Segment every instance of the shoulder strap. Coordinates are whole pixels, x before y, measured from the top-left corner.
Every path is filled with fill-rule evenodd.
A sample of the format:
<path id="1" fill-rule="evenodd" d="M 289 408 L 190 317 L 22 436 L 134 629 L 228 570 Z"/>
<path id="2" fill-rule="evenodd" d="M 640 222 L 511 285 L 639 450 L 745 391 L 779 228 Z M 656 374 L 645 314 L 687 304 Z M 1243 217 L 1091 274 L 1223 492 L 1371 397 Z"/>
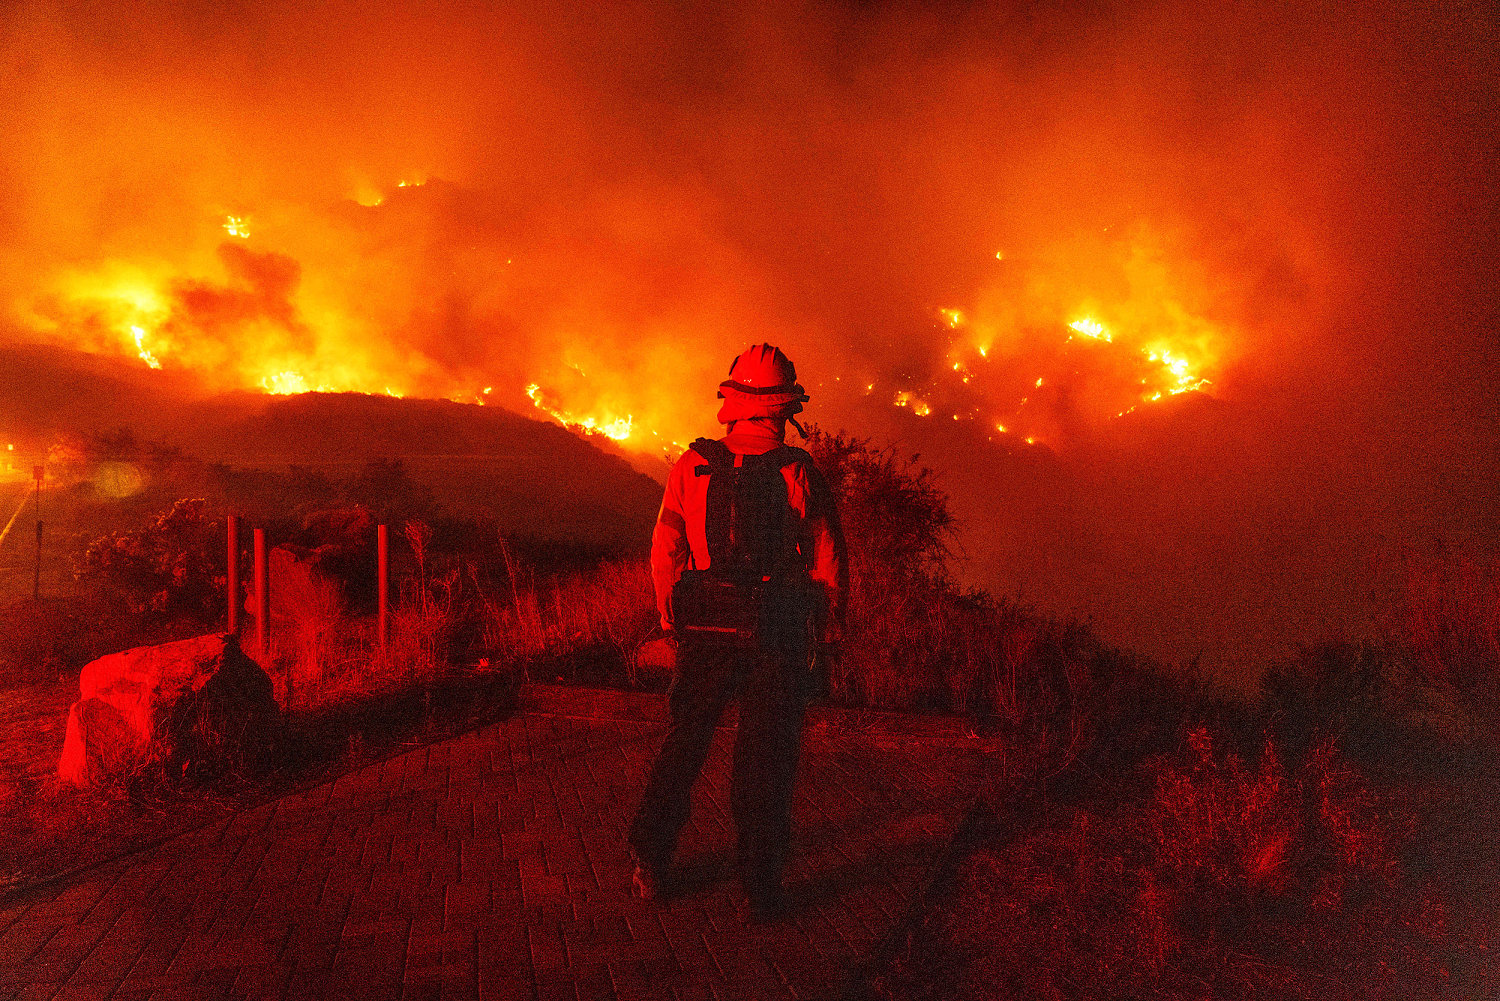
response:
<path id="1" fill-rule="evenodd" d="M 716 468 L 732 467 L 734 463 L 734 455 L 721 441 L 704 438 L 698 438 L 692 444 L 691 449 L 707 461 L 708 465 L 700 465 L 695 468 L 695 475 L 708 475 Z"/>
<path id="2" fill-rule="evenodd" d="M 813 463 L 811 454 L 804 449 L 792 445 L 784 444 L 769 452 L 767 456 L 777 456 L 777 468 L 783 468 L 795 462 L 805 462 L 809 464 Z"/>

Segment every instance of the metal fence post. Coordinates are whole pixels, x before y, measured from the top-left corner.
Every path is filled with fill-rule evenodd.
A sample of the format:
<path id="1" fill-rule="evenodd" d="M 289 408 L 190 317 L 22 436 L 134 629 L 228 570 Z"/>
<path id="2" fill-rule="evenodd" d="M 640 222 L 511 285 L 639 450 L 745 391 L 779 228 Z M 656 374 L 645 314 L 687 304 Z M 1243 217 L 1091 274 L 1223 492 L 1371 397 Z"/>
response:
<path id="1" fill-rule="evenodd" d="M 269 622 L 269 586 L 265 534 L 263 529 L 258 528 L 254 530 L 254 583 L 257 624 L 257 648 L 263 662 L 268 659 L 270 631 Z"/>
<path id="2" fill-rule="evenodd" d="M 239 577 L 238 516 L 232 514 L 227 516 L 227 583 L 226 587 L 228 600 L 227 629 L 228 634 L 237 636 L 239 631 L 240 594 Z"/>

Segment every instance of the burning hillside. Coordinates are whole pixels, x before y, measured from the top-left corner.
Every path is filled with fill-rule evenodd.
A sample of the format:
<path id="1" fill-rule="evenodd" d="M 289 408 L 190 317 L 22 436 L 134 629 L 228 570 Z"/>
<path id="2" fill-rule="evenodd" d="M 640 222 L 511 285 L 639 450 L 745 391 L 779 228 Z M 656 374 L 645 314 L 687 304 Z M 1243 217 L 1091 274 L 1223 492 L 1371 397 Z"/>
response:
<path id="1" fill-rule="evenodd" d="M 1252 634 L 1320 625 L 1252 596 L 1299 591 L 1310 608 L 1358 589 L 1363 564 L 1433 536 L 1488 545 L 1500 535 L 1500 512 L 1478 487 L 1493 464 L 1492 355 L 1485 346 L 1496 304 L 1484 266 L 1493 232 L 1494 23 L 1474 11 L 1332 6 L 1206 10 L 1195 4 L 1108 4 L 1073 10 L 1027 4 L 709 6 L 691 21 L 655 8 L 582 6 L 549 14 L 270 4 L 235 12 L 152 3 L 131 9 L 36 2 L 19 5 L 0 36 L 1 124 L 10 140 L 0 166 L 0 260 L 6 338 L 92 352 L 163 387 L 162 400 L 191 394 L 344 392 L 453 401 L 546 417 L 641 457 L 667 455 L 713 427 L 713 388 L 746 342 L 776 342 L 797 359 L 817 422 L 917 448 L 953 488 L 976 584 L 1131 623 L 1130 637 L 1187 654 L 1242 627 L 1181 625 L 1207 592 L 1216 608 L 1256 606 Z M 1364 614 L 1345 601 L 1332 619 L 1348 626 Z"/>
<path id="2" fill-rule="evenodd" d="M 29 306 L 32 335 L 118 356 L 128 363 L 186 371 L 219 389 L 244 388 L 277 395 L 338 392 L 434 397 L 483 406 L 496 401 L 533 408 L 585 435 L 601 435 L 638 451 L 676 453 L 702 423 L 701 406 L 686 407 L 661 391 L 660 380 L 633 376 L 639 362 L 602 352 L 593 331 L 582 325 L 576 335 L 507 353 L 497 344 L 469 366 L 452 365 L 441 342 L 430 352 L 403 350 L 376 335 L 392 322 L 409 327 L 417 318 L 387 318 L 363 293 L 370 283 L 362 277 L 331 298 L 315 300 L 303 292 L 304 265 L 270 236 L 252 237 L 248 216 L 226 215 L 211 259 L 181 268 L 122 257 L 63 272 Z M 1087 428 L 1170 395 L 1207 389 L 1227 337 L 1209 320 L 1185 307 L 1166 263 L 1142 234 L 1075 261 L 1071 270 L 1117 271 L 1123 293 L 1104 304 L 1083 277 L 1063 283 L 1054 269 L 996 253 L 996 270 L 975 293 L 976 307 L 935 309 L 926 375 L 916 379 L 865 360 L 818 366 L 825 391 L 863 384 L 863 395 L 926 416 L 978 422 L 987 432 L 1062 443 L 1057 411 L 1062 405 Z M 333 256 L 314 254 L 322 284 L 331 272 L 359 275 L 369 258 L 356 251 L 390 228 L 382 213 L 398 211 L 417 217 L 423 230 L 452 224 L 441 217 L 475 196 L 436 181 L 441 197 L 406 191 L 424 184 L 397 184 L 399 206 L 367 191 L 364 212 L 345 205 Z M 706 370 L 689 377 L 708 382 L 716 355 L 688 363 Z M 508 256 L 503 267 L 523 276 L 528 268 Z M 501 287 L 514 279 L 502 273 L 485 278 Z M 502 324 L 506 318 L 484 316 L 484 324 Z M 519 370 L 515 353 L 533 367 Z"/>

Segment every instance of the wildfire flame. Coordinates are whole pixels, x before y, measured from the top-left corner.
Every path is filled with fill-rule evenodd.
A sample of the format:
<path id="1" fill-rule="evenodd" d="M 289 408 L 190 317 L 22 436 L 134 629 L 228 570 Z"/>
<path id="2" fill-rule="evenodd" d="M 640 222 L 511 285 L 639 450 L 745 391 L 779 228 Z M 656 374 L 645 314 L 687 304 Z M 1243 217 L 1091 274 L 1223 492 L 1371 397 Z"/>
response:
<path id="1" fill-rule="evenodd" d="M 626 441 L 631 437 L 634 423 L 632 416 L 602 419 L 591 416 L 580 417 L 552 406 L 543 400 L 541 387 L 533 382 L 524 389 L 526 393 L 536 407 L 566 427 L 575 428 L 588 435 L 601 435 L 616 441 Z"/>
<path id="2" fill-rule="evenodd" d="M 1085 336 L 1109 343 L 1113 340 L 1112 336 L 1102 324 L 1090 318 L 1083 318 L 1069 324 L 1069 328 Z"/>
<path id="3" fill-rule="evenodd" d="M 894 400 L 895 406 L 904 408 L 909 407 L 918 417 L 925 417 L 931 414 L 931 407 L 927 402 L 915 396 L 912 392 L 903 390 L 897 393 Z"/>
<path id="4" fill-rule="evenodd" d="M 152 369 L 158 369 L 162 367 L 160 362 L 144 344 L 146 333 L 144 329 L 138 325 L 132 325 L 131 329 L 139 357 Z"/>
<path id="5" fill-rule="evenodd" d="M 1149 359 L 1154 362 L 1158 362 L 1175 381 L 1164 391 L 1170 395 L 1175 395 L 1191 391 L 1199 390 L 1212 383 L 1209 379 L 1199 376 L 1193 369 L 1189 361 L 1167 349 L 1148 352 Z M 1150 399 L 1159 399 L 1161 395 L 1160 390 L 1152 395 Z"/>
<path id="6" fill-rule="evenodd" d="M 1092 389 L 1113 404 L 1104 416 L 1124 417 L 1141 403 L 1154 403 L 1166 397 L 1205 389 L 1213 383 L 1203 372 L 1211 357 L 1206 350 L 1207 336 L 1200 330 L 1179 340 L 1145 330 L 1131 331 L 1124 337 L 1092 315 L 1084 315 L 1051 329 L 1062 332 L 1055 342 L 1033 345 L 1027 356 L 1044 363 L 1050 372 L 1018 381 L 1015 367 L 1018 355 L 1003 364 L 991 360 L 991 350 L 1004 332 L 977 327 L 962 309 L 946 308 L 937 311 L 944 327 L 960 333 L 949 347 L 947 370 L 925 386 L 899 390 L 892 401 L 896 407 L 909 409 L 920 417 L 931 414 L 936 399 L 952 400 L 956 408 L 948 411 L 954 421 L 973 418 L 997 404 L 1002 413 L 988 422 L 999 434 L 1012 434 L 1017 423 L 1024 427 L 1018 438 L 1032 445 L 1044 439 L 1036 425 L 1046 420 L 1036 409 L 1051 398 L 1031 399 L 1035 391 L 1057 386 L 1065 393 L 1069 385 L 1080 385 L 1080 366 L 1087 365 L 1110 381 Z M 1020 401 L 1008 412 L 1004 404 L 1004 386 L 1012 387 Z M 965 393 L 979 392 L 982 403 L 965 405 Z M 1121 372 L 1133 373 L 1134 387 L 1119 380 Z M 1070 351 L 1096 352 L 1088 355 L 1073 355 Z M 1075 337 L 1081 337 L 1077 347 L 1071 347 Z M 946 380 L 956 377 L 957 385 Z"/>
<path id="7" fill-rule="evenodd" d="M 314 386 L 299 372 L 290 370 L 268 374 L 261 381 L 262 386 L 270 395 L 288 395 L 312 392 L 332 392 L 336 391 L 333 387 L 321 384 Z"/>
<path id="8" fill-rule="evenodd" d="M 562 338 L 551 358 L 530 352 L 520 378 L 497 389 L 501 369 L 449 372 L 443 361 L 380 335 L 410 322 L 409 314 L 358 299 L 357 286 L 340 286 L 347 260 L 304 250 L 296 259 L 275 244 L 294 237 L 263 234 L 255 250 L 248 247 L 251 214 L 207 215 L 202 243 L 177 261 L 118 258 L 60 273 L 33 313 L 39 332 L 87 349 L 127 352 L 154 370 L 168 360 L 179 370 L 198 371 L 227 386 L 253 386 L 275 395 L 350 391 L 431 397 L 479 405 L 524 393 L 537 411 L 578 433 L 602 436 L 640 450 L 668 449 L 692 425 L 689 407 L 666 402 L 606 356 L 590 354 L 589 338 Z M 828 371 L 822 377 L 920 416 L 977 422 L 1017 442 L 1054 442 L 1059 408 L 1068 407 L 1071 417 L 1120 418 L 1141 406 L 1211 386 L 1217 333 L 1178 302 L 1159 254 L 1131 251 L 1146 262 L 1127 281 L 1124 300 L 1102 303 L 1068 289 L 1069 270 L 1054 269 L 1027 286 L 1029 262 L 995 251 L 999 280 L 1023 283 L 981 293 L 974 304 L 936 309 L 933 376 L 876 392 L 889 376 L 875 372 Z M 358 178 L 350 199 L 366 207 L 424 197 L 413 191 L 429 183 L 424 175 L 408 173 L 380 183 Z M 376 216 L 360 215 L 347 234 L 357 239 Z M 496 256 L 508 266 L 522 258 Z"/>

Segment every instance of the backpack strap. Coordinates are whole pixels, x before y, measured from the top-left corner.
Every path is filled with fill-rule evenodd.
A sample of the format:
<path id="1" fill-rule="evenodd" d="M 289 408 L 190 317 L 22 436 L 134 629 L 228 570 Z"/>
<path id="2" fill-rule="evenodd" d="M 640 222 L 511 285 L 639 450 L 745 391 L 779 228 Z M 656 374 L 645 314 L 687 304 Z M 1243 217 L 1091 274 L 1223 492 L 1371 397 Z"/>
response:
<path id="1" fill-rule="evenodd" d="M 691 444 L 691 449 L 707 461 L 706 465 L 695 466 L 695 476 L 709 475 L 716 469 L 732 468 L 735 464 L 734 455 L 721 441 L 699 437 Z"/>
<path id="2" fill-rule="evenodd" d="M 811 463 L 811 455 L 804 450 L 787 444 L 782 444 L 758 457 L 758 461 L 770 464 L 774 464 L 774 468 L 781 469 L 799 460 L 805 460 Z"/>
<path id="3" fill-rule="evenodd" d="M 790 445 L 782 444 L 761 455 L 740 455 L 731 451 L 722 441 L 700 437 L 692 443 L 691 449 L 707 461 L 695 467 L 695 476 L 710 475 L 714 472 L 739 467 L 743 465 L 768 466 L 779 470 L 800 460 L 811 462 L 811 456 L 804 450 Z"/>

